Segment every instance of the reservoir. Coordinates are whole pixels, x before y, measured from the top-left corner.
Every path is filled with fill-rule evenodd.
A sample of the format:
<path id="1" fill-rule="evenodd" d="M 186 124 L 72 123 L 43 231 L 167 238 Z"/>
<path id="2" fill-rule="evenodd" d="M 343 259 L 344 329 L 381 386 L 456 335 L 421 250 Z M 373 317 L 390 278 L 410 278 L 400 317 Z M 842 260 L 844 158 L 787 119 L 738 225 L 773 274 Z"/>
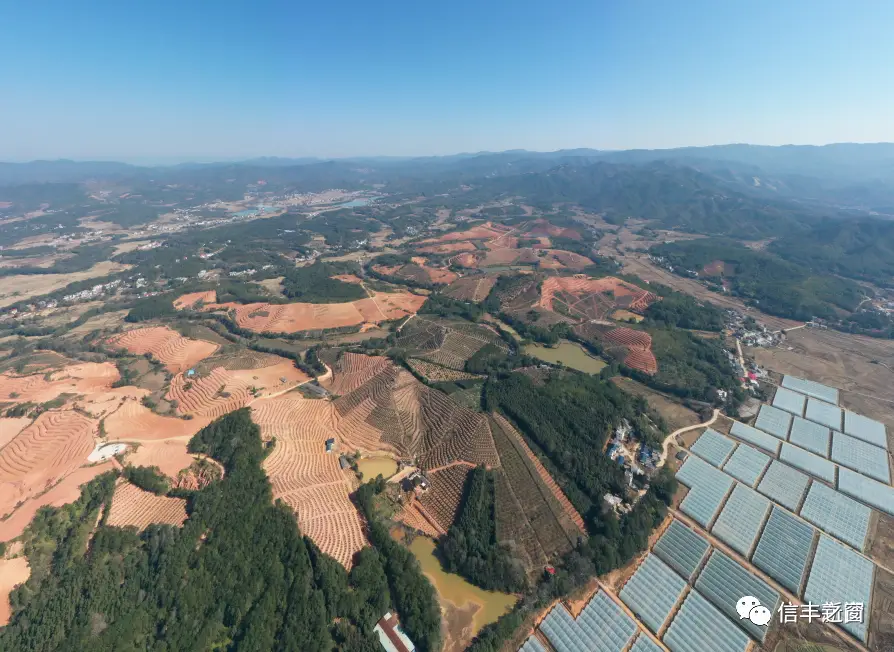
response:
<path id="1" fill-rule="evenodd" d="M 586 373 L 597 374 L 607 365 L 603 360 L 593 357 L 578 343 L 565 340 L 561 340 L 557 347 L 548 347 L 538 344 L 528 344 L 523 349 L 523 353 L 554 364 L 560 362 L 566 366 Z"/>
<path id="2" fill-rule="evenodd" d="M 474 611 L 472 618 L 472 631 L 468 638 L 473 637 L 484 626 L 495 621 L 502 615 L 511 609 L 517 600 L 516 596 L 492 591 L 486 591 L 471 584 L 459 575 L 448 573 L 443 570 L 439 561 L 434 554 L 435 542 L 427 537 L 419 535 L 412 542 L 410 549 L 418 560 L 424 573 L 433 584 L 441 600 L 448 602 L 460 609 L 472 607 Z"/>
<path id="3" fill-rule="evenodd" d="M 357 461 L 358 470 L 363 474 L 363 480 L 367 481 L 375 478 L 381 474 L 383 478 L 387 479 L 396 473 L 398 466 L 396 461 L 387 457 L 364 457 Z"/>

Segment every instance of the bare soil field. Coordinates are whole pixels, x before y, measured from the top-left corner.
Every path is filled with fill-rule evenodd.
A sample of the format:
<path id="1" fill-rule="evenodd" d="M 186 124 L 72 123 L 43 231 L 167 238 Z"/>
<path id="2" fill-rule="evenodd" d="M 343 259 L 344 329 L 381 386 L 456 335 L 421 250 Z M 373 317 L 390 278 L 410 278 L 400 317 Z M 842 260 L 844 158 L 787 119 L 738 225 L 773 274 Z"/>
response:
<path id="1" fill-rule="evenodd" d="M 894 433 L 894 396 L 891 391 L 894 381 L 894 341 L 841 333 L 836 331 L 803 328 L 787 332 L 785 339 L 780 346 L 769 349 L 760 348 L 747 350 L 759 364 L 782 374 L 792 374 L 840 388 L 842 404 L 849 409 L 886 423 L 890 433 Z"/>
<path id="2" fill-rule="evenodd" d="M 96 330 L 102 330 L 114 328 L 124 323 L 124 318 L 129 311 L 127 310 L 122 310 L 104 313 L 91 318 L 82 324 L 68 331 L 64 336 L 69 336 L 84 335 Z"/>
<path id="3" fill-rule="evenodd" d="M 326 453 L 325 443 L 328 438 L 338 438 L 333 428 L 331 403 L 291 396 L 257 401 L 252 408 L 252 418 L 260 427 L 262 437 L 266 440 L 277 439 L 272 451 L 264 461 L 264 467 L 271 481 L 274 498 L 281 499 L 295 510 L 300 529 L 326 553 L 332 556 L 347 568 L 351 567 L 354 554 L 366 545 L 359 514 L 348 497 L 353 488 L 350 476 L 338 466 L 338 452 Z"/>
<path id="4" fill-rule="evenodd" d="M 671 431 L 684 427 L 694 425 L 702 421 L 696 412 L 680 404 L 668 397 L 634 380 L 617 375 L 610 380 L 628 393 L 645 398 L 650 407 L 660 414 L 667 424 Z"/>
<path id="5" fill-rule="evenodd" d="M 231 310 L 235 312 L 235 321 L 241 327 L 257 332 L 292 333 L 309 330 L 318 330 L 360 325 L 367 323 L 375 324 L 405 317 L 416 312 L 425 301 L 426 297 L 407 292 L 374 292 L 372 297 L 346 303 L 322 304 L 300 303 L 278 304 L 257 303 L 249 304 L 210 304 L 205 306 L 205 310 Z"/>
<path id="6" fill-rule="evenodd" d="M 156 441 L 142 441 L 136 450 L 127 453 L 126 459 L 127 463 L 136 466 L 155 466 L 166 476 L 175 479 L 181 471 L 190 467 L 196 458 L 187 451 L 188 438 L 181 439 L 167 439 Z"/>
<path id="7" fill-rule="evenodd" d="M 417 248 L 417 251 L 424 253 L 441 254 L 446 254 L 477 251 L 475 245 L 467 241 L 460 242 L 452 242 L 436 244 L 431 244 Z"/>
<path id="8" fill-rule="evenodd" d="M 121 482 L 116 487 L 107 519 L 107 525 L 118 527 L 134 527 L 138 530 L 143 530 L 149 525 L 154 523 L 181 526 L 187 517 L 185 499 L 167 497 L 154 494 L 127 482 Z"/>
<path id="9" fill-rule="evenodd" d="M 869 617 L 869 646 L 871 650 L 886 651 L 894 649 L 894 620 L 890 616 L 894 610 L 894 576 L 886 570 L 878 568 L 876 570 L 872 598 L 873 609 Z"/>
<path id="10" fill-rule="evenodd" d="M 393 267 L 374 266 L 373 269 L 379 273 L 422 283 L 431 283 L 441 285 L 446 285 L 451 283 L 458 278 L 457 274 L 447 269 L 432 267 L 428 265 L 415 263 Z"/>
<path id="11" fill-rule="evenodd" d="M 20 432 L 33 421 L 28 417 L 13 417 L 11 418 L 0 418 L 0 450 L 4 446 Z"/>
<path id="12" fill-rule="evenodd" d="M 41 403 L 51 401 L 63 394 L 79 395 L 109 389 L 113 383 L 119 379 L 118 369 L 112 363 L 80 363 L 68 366 L 58 371 L 48 372 L 19 376 L 9 372 L 0 373 L 0 400 L 18 402 L 28 402 Z"/>
<path id="13" fill-rule="evenodd" d="M 474 226 L 466 230 L 450 232 L 437 237 L 422 241 L 421 244 L 432 244 L 456 242 L 466 242 L 470 240 L 493 240 L 504 236 L 512 230 L 510 228 L 499 224 L 494 224 L 488 222 L 483 224 Z"/>
<path id="14" fill-rule="evenodd" d="M 542 308 L 587 319 L 604 319 L 618 308 L 638 312 L 645 310 L 649 305 L 659 299 L 657 295 L 614 277 L 606 277 L 598 279 L 583 277 L 549 277 L 543 281 L 539 303 Z"/>
<path id="15" fill-rule="evenodd" d="M 9 601 L 9 595 L 15 587 L 25 582 L 30 577 L 30 568 L 27 560 L 24 556 L 11 559 L 0 559 L 0 627 L 6 625 L 9 621 L 11 614 L 11 607 Z"/>
<path id="16" fill-rule="evenodd" d="M 223 367 L 216 367 L 207 375 L 188 377 L 181 373 L 174 377 L 165 398 L 173 404 L 176 400 L 176 412 L 181 415 L 192 415 L 200 417 L 216 418 L 248 404 L 257 397 L 284 393 L 309 380 L 308 376 L 294 366 L 293 362 L 278 358 L 283 362 L 262 368 L 243 370 L 228 370 Z"/>
<path id="17" fill-rule="evenodd" d="M 40 508 L 47 505 L 56 507 L 75 501 L 80 495 L 80 487 L 102 473 L 114 469 L 116 464 L 110 460 L 102 463 L 82 467 L 75 470 L 47 491 L 35 497 L 25 501 L 5 520 L 0 521 L 0 542 L 7 542 L 21 535 L 24 531 Z"/>
<path id="18" fill-rule="evenodd" d="M 182 295 L 173 302 L 176 309 L 192 308 L 196 303 L 201 301 L 205 304 L 211 304 L 216 303 L 217 299 L 216 291 L 212 290 L 197 292 Z"/>
<path id="19" fill-rule="evenodd" d="M 0 516 L 8 515 L 22 502 L 43 492 L 86 462 L 86 458 L 94 448 L 94 434 L 97 430 L 98 422 L 73 411 L 50 411 L 42 414 L 32 423 L 15 436 L 0 451 Z"/>
<path id="20" fill-rule="evenodd" d="M 130 266 L 108 261 L 103 261 L 84 271 L 64 274 L 15 275 L 4 278 L 4 285 L 5 291 L 0 291 L 0 308 L 10 305 L 33 296 L 37 296 L 56 291 L 74 282 L 104 276 L 128 269 Z"/>
<path id="21" fill-rule="evenodd" d="M 210 422 L 211 418 L 195 417 L 189 420 L 155 414 L 138 400 L 124 400 L 119 407 L 102 421 L 109 441 L 126 441 L 142 443 L 166 439 L 180 439 L 186 441 Z"/>
<path id="22" fill-rule="evenodd" d="M 165 365 L 166 369 L 172 373 L 177 373 L 188 370 L 204 359 L 214 354 L 219 348 L 217 344 L 186 338 L 165 326 L 134 329 L 108 339 L 107 344 L 113 347 L 120 347 L 136 355 L 150 354 Z"/>

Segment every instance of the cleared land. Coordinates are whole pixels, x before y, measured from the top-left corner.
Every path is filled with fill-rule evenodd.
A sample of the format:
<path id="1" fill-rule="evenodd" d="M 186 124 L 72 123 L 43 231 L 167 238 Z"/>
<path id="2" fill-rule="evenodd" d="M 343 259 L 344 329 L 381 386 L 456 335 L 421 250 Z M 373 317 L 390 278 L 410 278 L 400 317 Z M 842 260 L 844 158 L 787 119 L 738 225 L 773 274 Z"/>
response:
<path id="1" fill-rule="evenodd" d="M 290 333 L 347 327 L 365 324 L 376 324 L 405 317 L 416 312 L 425 301 L 426 297 L 408 292 L 373 292 L 371 297 L 347 303 L 322 304 L 302 303 L 273 304 L 263 303 L 240 304 L 232 303 L 204 305 L 206 311 L 225 310 L 231 314 L 238 326 L 257 332 Z"/>
<path id="2" fill-rule="evenodd" d="M 684 427 L 690 426 L 703 422 L 696 412 L 682 405 L 660 393 L 634 380 L 617 375 L 610 380 L 629 394 L 644 397 L 651 408 L 658 412 L 666 422 L 671 432 Z"/>
<path id="3" fill-rule="evenodd" d="M 165 365 L 166 369 L 172 373 L 177 373 L 188 370 L 204 359 L 214 354 L 219 349 L 218 344 L 187 338 L 165 326 L 158 326 L 131 330 L 106 340 L 110 346 L 122 348 L 136 355 L 150 354 Z"/>
<path id="4" fill-rule="evenodd" d="M 167 439 L 165 440 L 140 442 L 139 446 L 134 452 L 129 452 L 126 458 L 127 463 L 136 466 L 158 467 L 159 471 L 175 480 L 181 471 L 190 467 L 196 458 L 191 454 L 187 452 L 188 439 Z"/>
<path id="5" fill-rule="evenodd" d="M 77 500 L 80 495 L 80 487 L 102 473 L 116 468 L 116 463 L 109 461 L 79 468 L 68 475 L 50 489 L 36 497 L 25 501 L 5 520 L 0 521 L 0 542 L 6 542 L 20 536 L 28 526 L 39 509 L 44 506 L 52 506 L 57 507 Z"/>
<path id="6" fill-rule="evenodd" d="M 9 601 L 9 596 L 13 589 L 20 584 L 24 583 L 30 576 L 30 568 L 27 560 L 24 556 L 11 559 L 0 559 L 0 626 L 6 625 L 9 621 L 11 614 L 11 607 Z"/>
<path id="7" fill-rule="evenodd" d="M 176 309 L 192 308 L 198 302 L 202 302 L 202 304 L 216 303 L 217 299 L 215 290 L 209 290 L 208 291 L 196 292 L 182 295 L 173 302 Z"/>
<path id="8" fill-rule="evenodd" d="M 411 359 L 406 362 L 413 371 L 431 382 L 451 382 L 461 380 L 465 380 L 482 379 L 484 376 L 473 374 L 444 367 L 424 360 L 415 359 Z"/>
<path id="9" fill-rule="evenodd" d="M 282 500 L 295 510 L 301 531 L 311 538 L 322 551 L 332 556 L 347 568 L 351 567 L 354 554 L 366 545 L 360 518 L 348 495 L 352 490 L 351 475 L 340 469 L 337 452 L 326 453 L 325 440 L 338 437 L 333 427 L 331 403 L 297 397 L 280 398 L 257 401 L 252 408 L 252 418 L 260 427 L 262 437 L 266 440 L 277 439 L 273 449 L 264 462 L 264 467 L 271 481 L 274 498 Z"/>
<path id="10" fill-rule="evenodd" d="M 139 530 L 145 529 L 148 525 L 156 523 L 181 526 L 187 517 L 184 499 L 160 496 L 144 490 L 127 482 L 122 482 L 116 487 L 107 521 L 107 525 L 121 527 L 134 527 Z"/>
<path id="11" fill-rule="evenodd" d="M 373 270 L 382 274 L 421 283 L 429 283 L 443 285 L 448 285 L 458 278 L 457 274 L 447 269 L 436 268 L 423 264 L 414 263 L 393 267 L 373 266 Z"/>
<path id="12" fill-rule="evenodd" d="M 60 370 L 27 375 L 19 375 L 9 372 L 0 373 L 0 400 L 15 402 L 25 402 L 42 403 L 51 401 L 63 394 L 81 395 L 109 389 L 113 383 L 119 379 L 118 369 L 112 363 L 80 363 L 67 366 Z"/>
<path id="13" fill-rule="evenodd" d="M 614 277 L 607 277 L 596 279 L 584 277 L 549 277 L 543 281 L 539 305 L 543 308 L 578 318 L 589 319 L 606 319 L 615 309 L 622 309 L 641 312 L 658 299 L 657 295 Z"/>
<path id="14" fill-rule="evenodd" d="M 50 411 L 42 414 L 31 424 L 14 437 L 0 451 L 0 517 L 10 514 L 18 504 L 41 493 L 83 464 L 94 447 L 93 435 L 99 423 L 74 411 Z"/>

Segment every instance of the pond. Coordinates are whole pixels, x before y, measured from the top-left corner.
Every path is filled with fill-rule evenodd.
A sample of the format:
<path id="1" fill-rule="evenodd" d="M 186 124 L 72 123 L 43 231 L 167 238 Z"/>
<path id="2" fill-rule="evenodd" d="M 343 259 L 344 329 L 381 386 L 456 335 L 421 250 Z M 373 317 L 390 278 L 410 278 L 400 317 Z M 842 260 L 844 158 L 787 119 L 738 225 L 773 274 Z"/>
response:
<path id="1" fill-rule="evenodd" d="M 557 347 L 547 347 L 537 344 L 530 344 L 523 348 L 523 353 L 554 364 L 560 362 L 566 366 L 586 373 L 595 374 L 599 373 L 608 364 L 601 359 L 591 356 L 580 344 L 562 339 Z"/>
<path id="2" fill-rule="evenodd" d="M 358 469 L 363 475 L 364 480 L 374 479 L 380 474 L 386 479 L 392 476 L 397 472 L 398 466 L 396 461 L 387 457 L 365 457 L 357 460 Z"/>
<path id="3" fill-rule="evenodd" d="M 409 547 L 419 561 L 424 573 L 433 584 L 442 601 L 446 601 L 458 608 L 467 608 L 471 606 L 474 610 L 472 617 L 471 632 L 463 632 L 466 636 L 473 637 L 482 627 L 495 621 L 506 612 L 510 610 L 517 600 L 516 596 L 492 591 L 486 591 L 471 584 L 460 576 L 445 572 L 434 553 L 435 541 L 423 536 L 417 536 Z"/>

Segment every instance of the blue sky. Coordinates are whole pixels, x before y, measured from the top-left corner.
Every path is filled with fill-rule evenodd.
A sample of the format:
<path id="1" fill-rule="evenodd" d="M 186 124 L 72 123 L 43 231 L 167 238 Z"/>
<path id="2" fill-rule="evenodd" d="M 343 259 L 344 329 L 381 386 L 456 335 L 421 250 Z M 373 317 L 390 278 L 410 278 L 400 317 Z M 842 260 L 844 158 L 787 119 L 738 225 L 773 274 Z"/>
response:
<path id="1" fill-rule="evenodd" d="M 149 161 L 279 156 L 421 155 L 518 148 L 541 150 L 578 147 L 617 149 L 746 142 L 763 144 L 894 141 L 894 3 L 886 1 L 774 0 L 726 1 L 594 0 L 454 0 L 442 3 L 414 0 L 302 2 L 176 1 L 128 2 L 99 0 L 24 2 L 0 0 L 4 32 L 0 44 L 0 161 L 55 157 Z"/>

